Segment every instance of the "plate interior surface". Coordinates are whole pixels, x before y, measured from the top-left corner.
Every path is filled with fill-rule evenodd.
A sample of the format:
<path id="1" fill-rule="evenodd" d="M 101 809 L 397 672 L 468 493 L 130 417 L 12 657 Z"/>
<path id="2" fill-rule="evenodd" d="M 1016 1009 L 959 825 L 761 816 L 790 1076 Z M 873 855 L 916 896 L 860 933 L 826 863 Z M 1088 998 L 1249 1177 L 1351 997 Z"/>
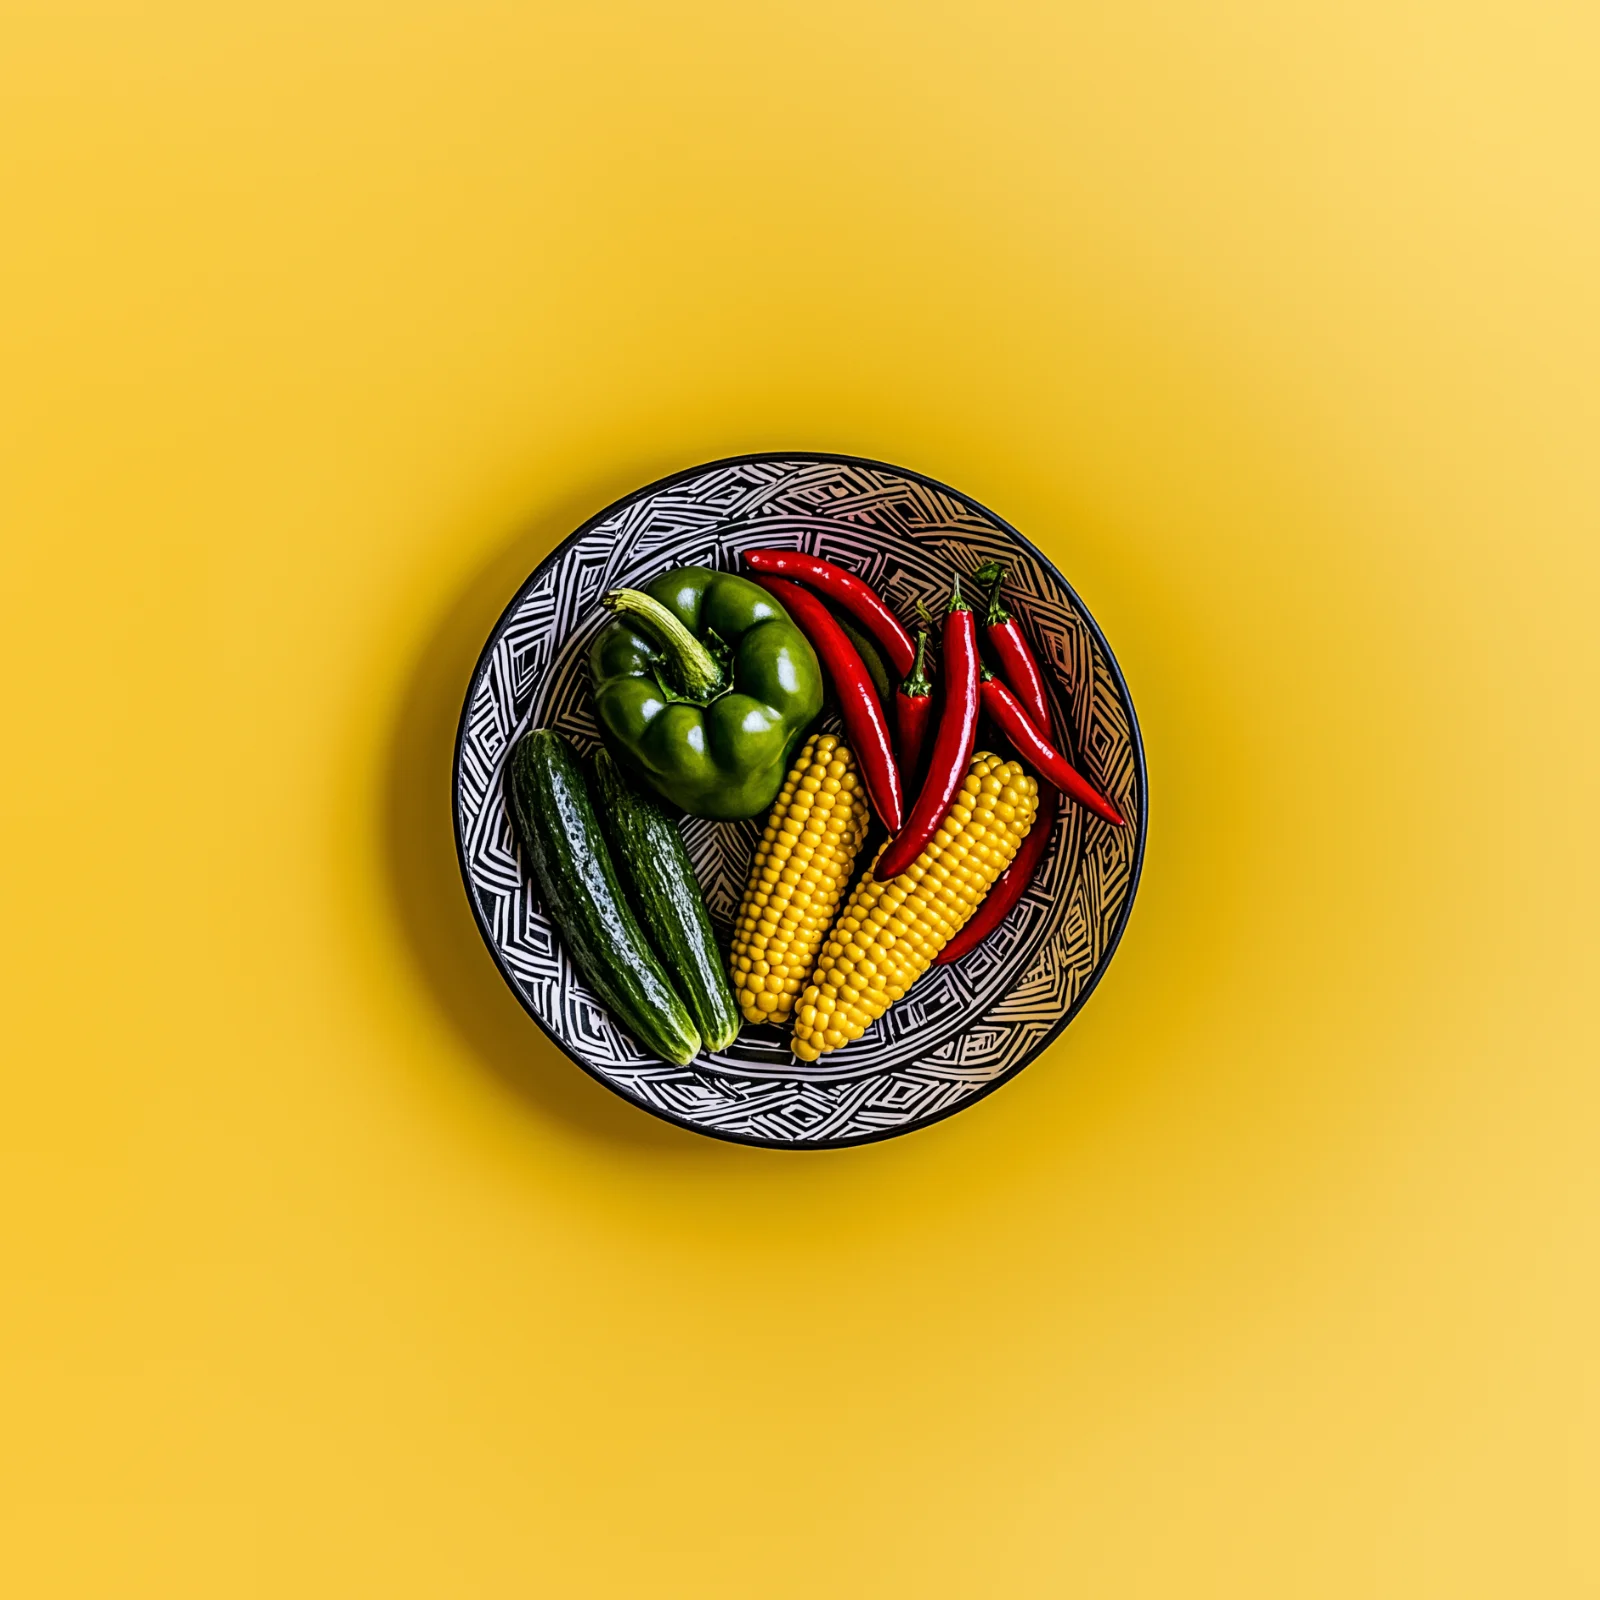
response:
<path id="1" fill-rule="evenodd" d="M 764 1145 L 818 1148 L 885 1138 L 958 1110 L 1026 1065 L 1074 1015 L 1111 958 L 1137 886 L 1145 829 L 1145 774 L 1137 726 L 1123 679 L 1101 634 L 1060 574 L 1016 532 L 964 495 L 901 468 L 856 459 L 793 454 L 714 462 L 635 492 L 590 521 L 541 563 L 500 619 L 477 665 L 463 712 L 455 770 L 455 829 L 467 892 L 490 951 L 520 1001 L 556 1043 L 592 1075 L 642 1107 L 700 1132 Z M 648 1056 L 614 1022 L 576 974 L 517 857 L 503 791 L 505 757 L 526 728 L 556 727 L 586 754 L 599 742 L 587 683 L 587 647 L 609 618 L 598 602 L 613 586 L 640 586 L 668 567 L 696 564 L 737 571 L 742 549 L 792 547 L 838 562 L 868 580 L 903 617 L 919 597 L 941 616 L 952 571 L 966 574 L 995 556 L 1008 563 L 1005 594 L 1040 659 L 1075 761 L 1130 821 L 1120 830 L 1064 804 L 1049 850 L 1030 890 L 996 933 L 959 963 L 933 968 L 864 1037 L 808 1068 L 795 1061 L 777 1029 L 747 1028 L 730 1049 L 678 1067 Z M 683 832 L 724 949 L 763 819 L 734 824 L 684 819 Z"/>

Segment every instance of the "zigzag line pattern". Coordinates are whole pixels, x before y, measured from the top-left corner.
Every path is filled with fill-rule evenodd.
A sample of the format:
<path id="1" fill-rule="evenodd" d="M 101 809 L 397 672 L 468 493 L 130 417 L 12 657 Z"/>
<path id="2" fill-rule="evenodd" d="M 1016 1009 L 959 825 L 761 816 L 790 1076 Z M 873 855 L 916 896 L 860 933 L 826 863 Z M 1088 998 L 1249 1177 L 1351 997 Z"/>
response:
<path id="1" fill-rule="evenodd" d="M 796 459 L 727 463 L 622 503 L 543 562 L 497 626 L 464 710 L 458 767 L 456 824 L 469 893 L 501 969 L 546 1031 L 620 1094 L 698 1129 L 770 1144 L 849 1143 L 907 1129 L 970 1098 L 1033 1057 L 1100 971 L 1131 896 L 1145 804 L 1136 739 L 1114 664 L 1054 573 L 1006 530 L 976 508 L 914 478 L 868 463 Z M 501 784 L 505 756 L 524 727 L 555 726 L 585 751 L 598 743 L 585 673 L 588 642 L 605 620 L 599 596 L 617 584 L 639 585 L 670 565 L 701 564 L 736 571 L 740 550 L 761 546 L 794 547 L 834 560 L 865 577 L 904 615 L 918 596 L 937 609 L 951 574 L 998 556 L 1011 564 L 1006 596 L 1042 657 L 1077 759 L 1132 824 L 1119 831 L 1068 805 L 1034 886 L 1000 929 L 961 963 L 933 970 L 861 1040 L 830 1056 L 825 1072 L 801 1069 L 776 1030 L 748 1029 L 731 1049 L 679 1068 L 643 1055 L 579 981 L 517 860 Z M 759 820 L 733 825 L 687 819 L 684 835 L 720 936 L 727 936 L 760 828 Z"/>

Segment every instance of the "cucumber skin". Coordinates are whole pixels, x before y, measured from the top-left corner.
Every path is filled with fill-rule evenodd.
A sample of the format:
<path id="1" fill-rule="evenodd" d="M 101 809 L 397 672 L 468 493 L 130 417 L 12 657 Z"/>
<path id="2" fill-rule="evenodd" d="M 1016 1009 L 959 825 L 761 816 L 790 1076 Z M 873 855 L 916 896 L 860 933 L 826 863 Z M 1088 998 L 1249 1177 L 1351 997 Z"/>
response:
<path id="1" fill-rule="evenodd" d="M 678 1065 L 688 1064 L 702 1045 L 690 1013 L 672 985 L 628 905 L 591 804 L 578 759 L 564 738 L 552 730 L 535 730 L 519 740 L 507 763 L 506 789 L 514 832 L 576 967 L 619 1024 L 648 1051 Z"/>
<path id="2" fill-rule="evenodd" d="M 631 890 L 645 930 L 694 1019 L 708 1050 L 723 1050 L 738 1036 L 741 1020 L 697 880 L 680 831 L 653 799 L 631 786 L 608 750 L 602 749 L 594 756 L 595 792 L 618 873 Z"/>

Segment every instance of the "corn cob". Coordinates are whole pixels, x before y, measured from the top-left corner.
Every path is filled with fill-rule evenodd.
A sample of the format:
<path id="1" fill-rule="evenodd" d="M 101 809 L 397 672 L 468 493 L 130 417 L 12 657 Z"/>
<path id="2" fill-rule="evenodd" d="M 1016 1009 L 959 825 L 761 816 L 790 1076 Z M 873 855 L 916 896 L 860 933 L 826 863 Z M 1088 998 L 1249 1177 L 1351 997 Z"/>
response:
<path id="1" fill-rule="evenodd" d="M 865 794 L 850 747 L 832 734 L 810 736 L 787 776 L 769 816 L 739 911 L 731 950 L 730 974 L 742 1013 L 751 1023 L 787 1023 L 837 909 L 867 830 L 869 817 Z"/>
<path id="2" fill-rule="evenodd" d="M 881 883 L 869 872 L 859 883 L 824 948 L 817 967 L 796 1008 L 792 1048 L 796 1057 L 808 1062 L 857 1038 L 906 992 L 972 914 L 1013 857 L 1031 827 L 1038 807 L 1038 783 L 1018 764 L 981 751 L 973 756 L 966 779 L 944 821 L 917 860 L 896 878 Z"/>

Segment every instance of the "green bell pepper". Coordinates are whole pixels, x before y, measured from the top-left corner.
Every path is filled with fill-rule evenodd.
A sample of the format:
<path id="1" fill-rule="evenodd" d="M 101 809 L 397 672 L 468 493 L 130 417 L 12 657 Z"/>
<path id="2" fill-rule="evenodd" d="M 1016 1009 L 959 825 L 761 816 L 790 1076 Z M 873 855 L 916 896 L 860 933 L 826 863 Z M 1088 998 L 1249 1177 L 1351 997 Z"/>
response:
<path id="1" fill-rule="evenodd" d="M 776 598 L 744 578 L 702 567 L 686 567 L 665 572 L 641 590 L 613 589 L 601 602 L 619 618 L 597 634 L 588 657 L 601 730 L 618 758 L 666 798 L 692 815 L 728 820 L 765 813 L 784 781 L 791 752 L 823 704 L 822 672 L 813 649 Z"/>

